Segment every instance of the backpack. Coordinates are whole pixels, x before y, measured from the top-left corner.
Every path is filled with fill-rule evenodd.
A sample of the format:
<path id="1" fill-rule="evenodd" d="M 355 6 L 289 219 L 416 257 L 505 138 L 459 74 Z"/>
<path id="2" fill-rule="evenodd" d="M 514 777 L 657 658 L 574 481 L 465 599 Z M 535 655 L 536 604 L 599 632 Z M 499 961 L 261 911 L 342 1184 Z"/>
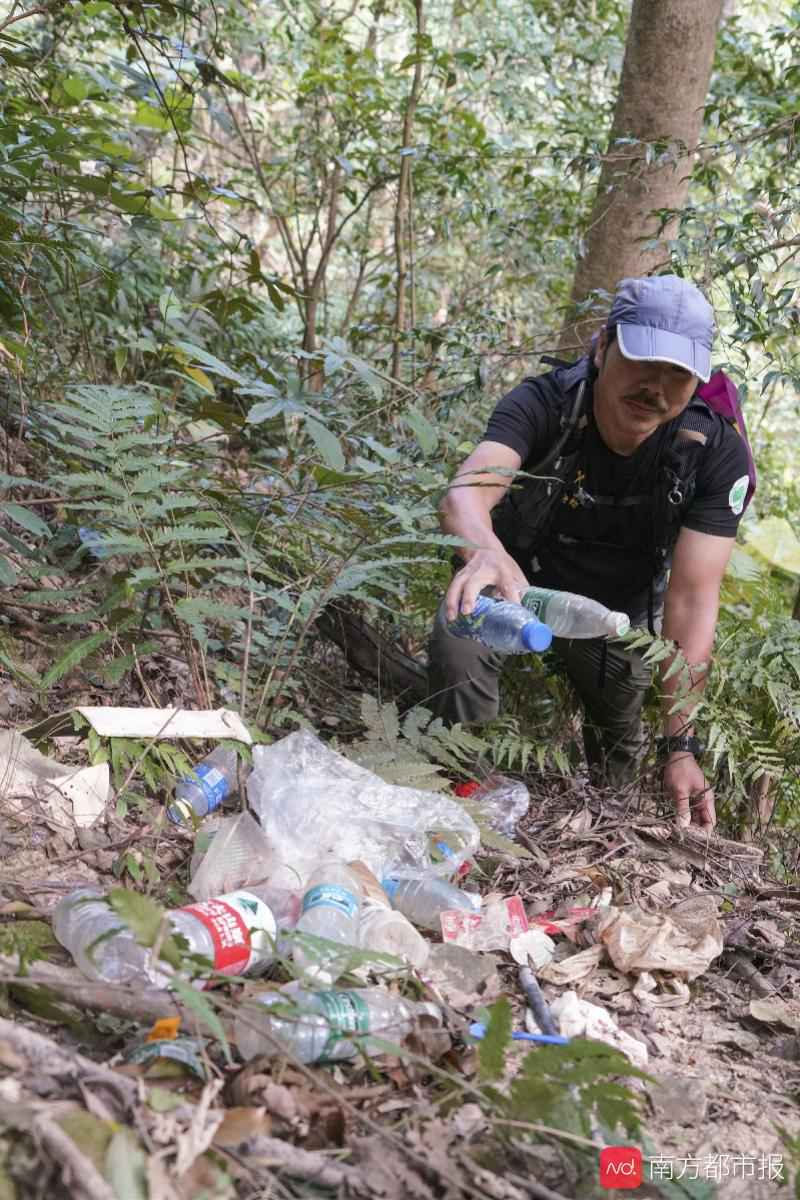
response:
<path id="1" fill-rule="evenodd" d="M 707 383 L 698 388 L 696 393 L 708 406 L 712 411 L 718 414 L 737 431 L 744 443 L 748 462 L 748 486 L 742 512 L 746 510 L 757 487 L 757 477 L 754 459 L 739 398 L 738 390 L 732 380 L 722 371 L 713 373 Z"/>
<path id="2" fill-rule="evenodd" d="M 706 453 L 713 452 L 720 429 L 711 414 L 717 414 L 734 427 L 745 442 L 748 460 L 748 486 L 744 507 L 750 502 L 756 485 L 755 468 L 736 387 L 724 372 L 716 372 L 707 383 L 698 388 L 684 411 L 666 429 L 667 448 L 662 452 L 652 491 L 654 510 L 654 543 L 651 549 L 653 572 L 649 604 L 649 622 L 652 631 L 655 581 L 665 572 L 685 514 L 693 498 L 698 467 Z M 571 365 L 547 358 L 559 368 L 553 376 L 563 397 L 559 437 L 542 459 L 529 469 L 518 487 L 512 487 L 492 512 L 493 532 L 527 575 L 536 542 L 546 532 L 554 510 L 578 467 L 588 418 L 585 397 L 588 383 L 595 373 L 588 356 Z"/>

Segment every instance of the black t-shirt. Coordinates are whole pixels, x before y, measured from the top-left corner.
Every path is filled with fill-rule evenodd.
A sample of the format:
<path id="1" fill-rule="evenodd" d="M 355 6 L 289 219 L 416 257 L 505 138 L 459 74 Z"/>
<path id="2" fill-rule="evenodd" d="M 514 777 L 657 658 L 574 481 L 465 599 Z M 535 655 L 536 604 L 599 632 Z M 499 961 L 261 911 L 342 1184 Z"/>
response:
<path id="1" fill-rule="evenodd" d="M 647 610 L 648 595 L 654 572 L 654 509 L 652 494 L 660 454 L 670 436 L 667 427 L 659 428 L 630 456 L 619 455 L 606 446 L 589 411 L 589 423 L 584 434 L 575 479 L 570 480 L 548 526 L 534 548 L 528 577 L 535 584 L 584 594 L 637 618 Z M 720 436 L 710 439 L 709 449 L 700 453 L 694 495 L 681 523 L 684 528 L 723 537 L 734 537 L 739 522 L 748 467 L 746 448 L 738 433 L 718 415 L 712 417 L 720 426 Z M 535 465 L 556 442 L 565 401 L 551 374 L 521 383 L 500 401 L 489 421 L 484 439 L 506 445 L 521 455 L 523 471 Z M 583 506 L 575 500 L 581 489 L 596 501 Z M 655 580 L 656 592 L 662 589 L 664 580 Z"/>

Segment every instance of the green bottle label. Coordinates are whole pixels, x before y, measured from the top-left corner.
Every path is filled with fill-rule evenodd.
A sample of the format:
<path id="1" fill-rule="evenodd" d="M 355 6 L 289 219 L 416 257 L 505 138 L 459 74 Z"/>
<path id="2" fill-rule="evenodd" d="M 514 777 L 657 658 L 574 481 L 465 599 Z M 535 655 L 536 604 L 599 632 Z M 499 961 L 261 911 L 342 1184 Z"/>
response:
<path id="1" fill-rule="evenodd" d="M 539 621 L 545 624 L 550 624 L 547 620 L 547 608 L 552 597 L 556 594 L 554 590 L 535 587 L 530 589 L 522 596 L 522 605 L 534 614 Z"/>
<path id="2" fill-rule="evenodd" d="M 332 1054 L 342 1040 L 352 1034 L 362 1035 L 369 1032 L 369 1010 L 365 1001 L 358 991 L 317 992 L 314 997 L 329 1025 L 329 1036 L 321 1056 L 323 1058 Z M 356 1048 L 354 1044 L 353 1054 Z"/>

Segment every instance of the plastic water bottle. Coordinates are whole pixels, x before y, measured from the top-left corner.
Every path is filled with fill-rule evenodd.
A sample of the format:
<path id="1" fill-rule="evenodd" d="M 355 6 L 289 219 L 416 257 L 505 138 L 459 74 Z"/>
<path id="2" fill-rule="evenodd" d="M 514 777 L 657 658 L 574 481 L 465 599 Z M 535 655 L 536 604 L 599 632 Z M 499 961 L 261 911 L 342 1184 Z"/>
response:
<path id="1" fill-rule="evenodd" d="M 552 640 L 552 631 L 529 611 L 520 605 L 479 595 L 470 614 L 461 614 L 447 626 L 454 636 L 477 640 L 489 648 L 509 654 L 524 654 L 533 651 L 542 652 L 548 648 Z"/>
<path id="2" fill-rule="evenodd" d="M 65 896 L 56 907 L 53 917 L 53 931 L 60 944 L 69 951 L 82 974 L 89 979 L 117 984 L 152 982 L 150 967 L 151 956 L 147 948 L 140 945 L 131 931 L 109 905 L 99 888 L 82 887 Z"/>
<path id="3" fill-rule="evenodd" d="M 234 1038 L 243 1059 L 248 1060 L 259 1054 L 271 1056 L 290 1054 L 304 1063 L 341 1060 L 356 1057 L 362 1049 L 369 1053 L 380 1053 L 385 1048 L 373 1042 L 373 1038 L 399 1044 L 413 1032 L 421 1017 L 431 1018 L 441 1025 L 441 1013 L 433 1003 L 403 1000 L 381 988 L 366 988 L 348 991 L 312 991 L 300 990 L 263 993 L 253 998 L 255 1002 L 240 1009 L 234 1025 Z M 298 1011 L 278 1014 L 270 1011 L 275 1005 L 292 1006 Z"/>
<path id="4" fill-rule="evenodd" d="M 193 773 L 179 780 L 175 790 L 175 800 L 167 809 L 168 818 L 178 824 L 190 824 L 193 818 L 199 819 L 218 808 L 237 785 L 238 756 L 234 750 L 219 746 L 193 768 Z"/>
<path id="5" fill-rule="evenodd" d="M 383 879 L 382 885 L 393 907 L 415 925 L 430 930 L 440 931 L 439 917 L 442 912 L 452 910 L 476 912 L 476 905 L 468 894 L 437 876 L 429 875 L 417 878 Z"/>
<path id="6" fill-rule="evenodd" d="M 584 639 L 611 636 L 622 636 L 630 627 L 630 620 L 626 613 L 612 611 L 597 601 L 577 594 L 531 586 L 522 597 L 521 604 L 549 627 L 555 636 Z"/>
<path id="7" fill-rule="evenodd" d="M 270 888 L 240 891 L 170 911 L 166 914 L 173 933 L 181 934 L 188 944 L 183 950 L 188 962 L 189 956 L 206 958 L 217 974 L 236 975 L 266 967 L 276 955 L 277 919 L 262 895 L 272 897 Z M 163 960 L 154 961 L 150 949 L 139 944 L 134 935 L 97 889 L 81 888 L 64 898 L 55 909 L 53 927 L 56 938 L 72 955 L 81 972 L 89 978 L 112 983 L 147 983 L 153 986 L 165 986 L 174 970 Z"/>
<path id="8" fill-rule="evenodd" d="M 402 913 L 391 908 L 387 899 L 385 906 L 369 900 L 363 900 L 359 928 L 359 944 L 361 948 L 407 960 L 413 966 L 419 969 L 426 964 L 429 954 L 429 945 Z M 376 970 L 392 970 L 391 964 L 370 964 Z"/>
<path id="9" fill-rule="evenodd" d="M 302 903 L 302 914 L 297 923 L 296 931 L 351 947 L 357 946 L 361 899 L 361 887 L 358 877 L 345 863 L 329 861 L 320 865 L 308 879 Z M 333 947 L 327 947 L 296 939 L 294 961 L 307 978 L 324 986 L 331 986 L 346 968 L 349 953 L 337 954 Z"/>

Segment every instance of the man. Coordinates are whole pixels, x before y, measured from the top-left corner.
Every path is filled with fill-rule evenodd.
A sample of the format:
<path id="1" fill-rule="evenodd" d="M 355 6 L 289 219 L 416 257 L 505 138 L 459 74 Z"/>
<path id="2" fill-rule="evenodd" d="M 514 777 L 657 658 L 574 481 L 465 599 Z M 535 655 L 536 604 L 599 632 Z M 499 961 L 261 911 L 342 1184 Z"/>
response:
<path id="1" fill-rule="evenodd" d="M 447 721 L 483 722 L 497 715 L 503 656 L 448 632 L 447 621 L 470 611 L 484 589 L 517 603 L 529 584 L 584 594 L 630 616 L 633 625 L 661 625 L 662 637 L 676 641 L 690 667 L 692 694 L 672 713 L 681 672 L 662 668 L 664 738 L 659 742 L 665 789 L 674 802 L 680 824 L 715 825 L 714 797 L 700 767 L 701 750 L 690 721 L 712 652 L 721 583 L 733 545 L 748 483 L 747 449 L 736 431 L 694 396 L 699 383 L 709 381 L 714 325 L 712 307 L 694 286 L 674 276 L 622 280 L 606 323 L 587 359 L 520 384 L 500 402 L 490 419 L 484 439 L 461 466 L 440 507 L 442 529 L 463 539 L 462 566 L 454 576 L 436 620 L 430 647 L 430 677 L 434 708 Z M 642 751 L 641 710 L 650 675 L 641 655 L 613 642 L 557 638 L 552 642 L 584 706 L 584 744 L 593 775 L 619 785 L 634 777 Z M 569 421 L 581 409 L 581 420 Z"/>

